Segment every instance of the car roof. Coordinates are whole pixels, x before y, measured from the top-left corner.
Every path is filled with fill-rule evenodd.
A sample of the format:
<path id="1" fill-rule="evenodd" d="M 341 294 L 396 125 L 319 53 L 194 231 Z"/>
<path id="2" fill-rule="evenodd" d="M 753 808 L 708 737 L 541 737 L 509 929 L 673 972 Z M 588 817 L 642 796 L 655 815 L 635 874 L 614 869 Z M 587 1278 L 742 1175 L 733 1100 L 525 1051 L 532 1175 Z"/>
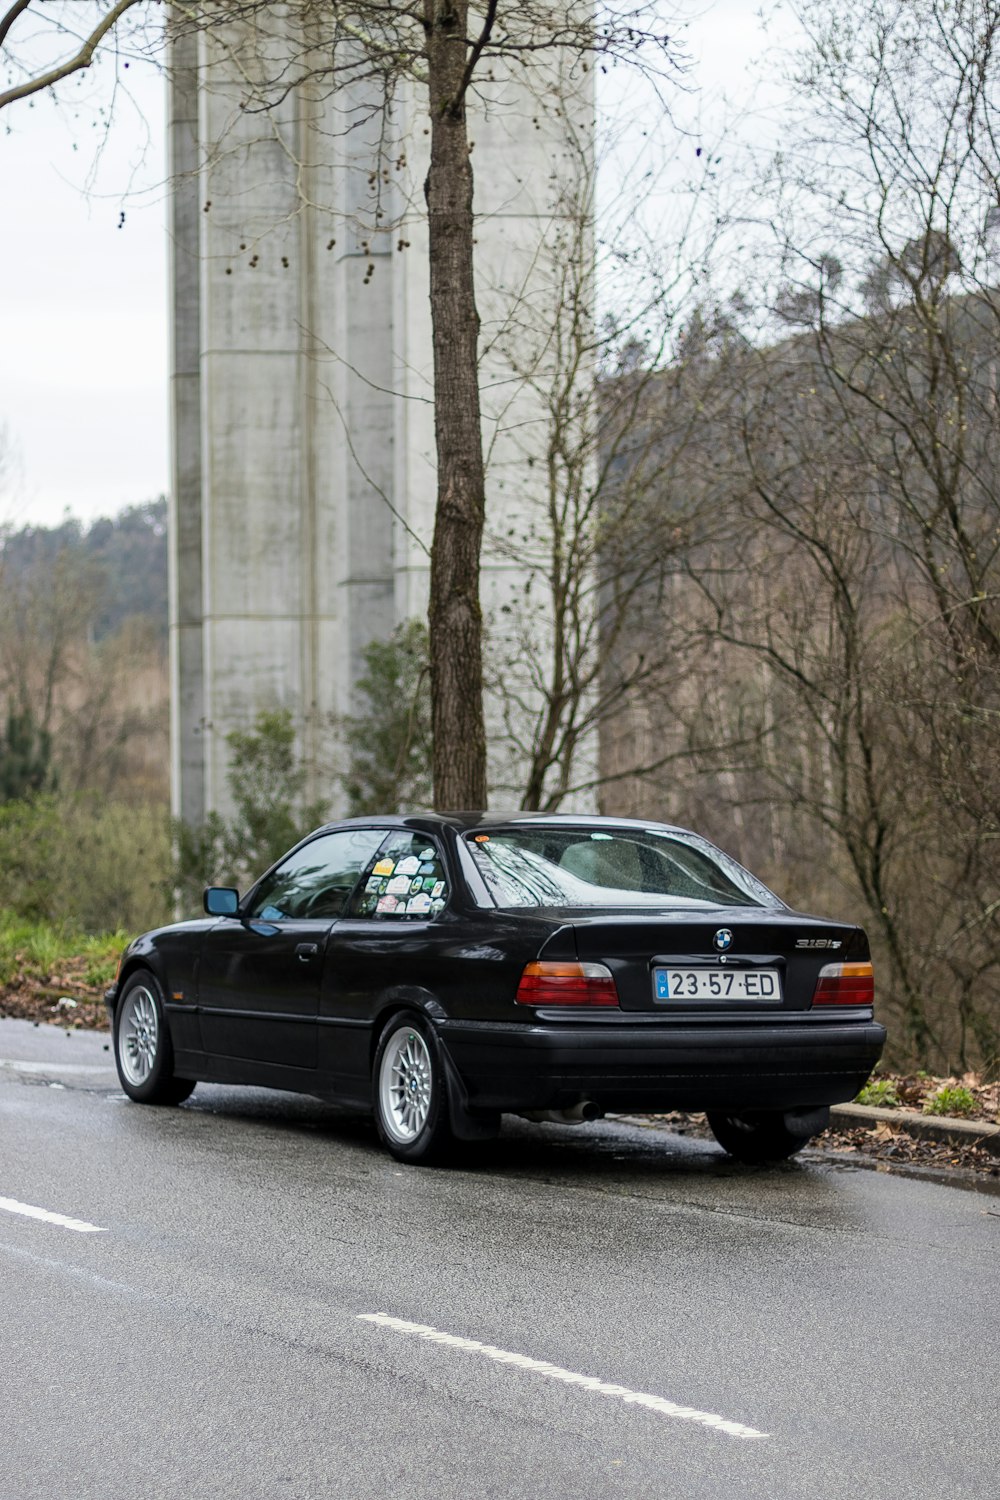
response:
<path id="1" fill-rule="evenodd" d="M 408 828 L 428 832 L 436 828 L 448 827 L 459 833 L 472 830 L 527 825 L 592 828 L 596 830 L 613 827 L 640 830 L 652 827 L 683 833 L 689 830 L 653 818 L 641 819 L 593 814 L 546 813 L 511 810 L 507 811 L 456 812 L 442 813 L 431 811 L 407 814 L 374 814 L 364 817 L 332 821 L 323 827 L 329 829 L 348 826 L 365 827 L 374 824 L 391 827 Z"/>

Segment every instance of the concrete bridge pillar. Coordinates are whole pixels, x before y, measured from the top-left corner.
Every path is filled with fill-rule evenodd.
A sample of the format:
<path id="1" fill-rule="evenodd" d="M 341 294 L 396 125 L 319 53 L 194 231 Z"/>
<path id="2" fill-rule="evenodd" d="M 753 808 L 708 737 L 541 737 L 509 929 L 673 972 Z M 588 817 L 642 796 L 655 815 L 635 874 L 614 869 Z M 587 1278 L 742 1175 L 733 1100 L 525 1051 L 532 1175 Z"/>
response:
<path id="1" fill-rule="evenodd" d="M 242 109 L 247 84 L 262 68 L 260 35 L 236 27 L 173 38 L 169 74 L 173 336 L 172 353 L 173 470 L 171 508 L 172 787 L 175 813 L 195 825 L 211 810 L 228 811 L 226 733 L 250 725 L 260 709 L 291 710 L 315 796 L 337 811 L 334 719 L 352 710 L 364 647 L 405 619 L 425 615 L 435 493 L 430 321 L 423 194 L 427 136 L 417 89 L 398 94 L 388 115 L 372 85 L 297 87 L 265 114 Z M 484 606 L 501 636 L 530 571 L 502 541 L 536 526 L 544 511 L 545 381 L 558 362 L 556 281 L 566 227 L 580 210 L 592 137 L 591 75 L 576 74 L 557 99 L 565 59 L 554 59 L 528 83 L 499 72 L 475 106 L 476 208 L 480 217 L 478 297 L 483 324 L 483 408 L 488 457 L 488 525 L 493 539 L 484 558 Z M 299 56 L 308 39 L 271 28 L 267 67 L 281 67 L 280 48 Z M 517 780 L 496 719 L 495 782 Z M 532 368 L 534 385 L 516 376 L 515 366 Z"/>

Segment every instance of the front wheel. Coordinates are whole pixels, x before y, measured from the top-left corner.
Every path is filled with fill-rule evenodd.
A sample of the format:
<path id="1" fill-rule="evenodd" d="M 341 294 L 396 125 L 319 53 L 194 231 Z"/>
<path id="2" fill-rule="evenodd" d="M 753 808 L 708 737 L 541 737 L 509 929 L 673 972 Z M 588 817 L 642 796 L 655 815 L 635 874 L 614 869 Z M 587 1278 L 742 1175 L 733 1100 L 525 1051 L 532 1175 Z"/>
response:
<path id="1" fill-rule="evenodd" d="M 195 1081 L 175 1078 L 173 1048 L 165 1018 L 159 986 L 151 972 L 140 970 L 131 975 L 124 985 L 116 1008 L 114 1024 L 114 1054 L 119 1078 L 124 1092 L 134 1101 L 155 1104 L 178 1104 L 188 1097 L 195 1087 Z"/>
<path id="2" fill-rule="evenodd" d="M 449 1119 L 444 1073 L 436 1036 L 429 1022 L 415 1015 L 400 1013 L 391 1018 L 383 1030 L 376 1051 L 373 1070 L 373 1092 L 376 1127 L 381 1141 L 396 1159 L 407 1162 L 429 1162 L 447 1156 L 454 1144 Z"/>
<path id="3" fill-rule="evenodd" d="M 786 1159 L 802 1149 L 814 1135 L 825 1129 L 829 1122 L 829 1109 L 821 1109 L 779 1111 L 759 1111 L 738 1115 L 709 1112 L 706 1117 L 715 1138 L 725 1151 L 738 1160 L 747 1163 L 761 1163 Z"/>

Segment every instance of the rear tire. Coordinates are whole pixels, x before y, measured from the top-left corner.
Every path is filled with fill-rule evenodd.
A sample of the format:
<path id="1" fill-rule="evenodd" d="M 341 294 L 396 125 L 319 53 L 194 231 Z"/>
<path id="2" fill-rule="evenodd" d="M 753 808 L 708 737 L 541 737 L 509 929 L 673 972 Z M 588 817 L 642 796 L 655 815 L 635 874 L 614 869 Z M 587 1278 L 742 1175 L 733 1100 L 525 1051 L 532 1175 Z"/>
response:
<path id="1" fill-rule="evenodd" d="M 114 1025 L 114 1051 L 117 1070 L 123 1091 L 134 1101 L 151 1104 L 176 1105 L 189 1097 L 196 1085 L 195 1081 L 174 1077 L 174 1055 L 159 985 L 152 973 L 146 970 L 137 970 L 126 980 L 116 1007 Z"/>
<path id="2" fill-rule="evenodd" d="M 789 1158 L 804 1147 L 812 1137 L 826 1127 L 829 1117 L 829 1109 L 792 1111 L 757 1111 L 739 1115 L 733 1115 L 711 1112 L 705 1117 L 717 1141 L 729 1155 L 745 1163 L 775 1162 Z"/>
<path id="3" fill-rule="evenodd" d="M 390 1018 L 381 1034 L 374 1058 L 372 1087 L 376 1127 L 382 1144 L 398 1161 L 428 1163 L 440 1161 L 451 1155 L 456 1144 L 450 1126 L 444 1070 L 434 1029 L 423 1017 L 401 1011 Z"/>

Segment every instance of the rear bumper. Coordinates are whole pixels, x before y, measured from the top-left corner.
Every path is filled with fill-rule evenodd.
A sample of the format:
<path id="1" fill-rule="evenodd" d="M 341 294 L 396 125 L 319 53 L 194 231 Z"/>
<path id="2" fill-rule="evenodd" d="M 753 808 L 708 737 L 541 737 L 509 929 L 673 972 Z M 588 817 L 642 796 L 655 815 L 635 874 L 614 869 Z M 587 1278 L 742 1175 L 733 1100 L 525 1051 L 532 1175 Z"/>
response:
<path id="1" fill-rule="evenodd" d="M 604 1110 L 686 1110 L 776 1108 L 831 1104 L 852 1099 L 867 1080 L 883 1049 L 886 1029 L 872 1020 L 812 1019 L 811 1015 L 775 1025 L 670 1026 L 604 1021 L 553 1025 L 452 1021 L 439 1023 L 439 1032 L 465 1088 L 470 1108 L 508 1111 L 563 1108 L 588 1099 Z"/>

